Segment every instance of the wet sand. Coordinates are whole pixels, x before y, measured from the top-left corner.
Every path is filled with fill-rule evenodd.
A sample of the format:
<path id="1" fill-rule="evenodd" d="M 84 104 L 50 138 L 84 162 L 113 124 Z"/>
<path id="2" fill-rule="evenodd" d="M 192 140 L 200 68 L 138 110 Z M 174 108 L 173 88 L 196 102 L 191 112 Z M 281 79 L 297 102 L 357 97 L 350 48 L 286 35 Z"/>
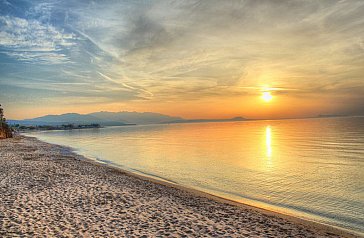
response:
<path id="1" fill-rule="evenodd" d="M 20 136 L 10 139 L 0 140 L 0 237 L 357 237 L 335 228 L 287 216 L 222 199 L 208 194 L 154 180 L 94 162 L 74 153 L 67 148 L 42 142 L 34 138 Z"/>

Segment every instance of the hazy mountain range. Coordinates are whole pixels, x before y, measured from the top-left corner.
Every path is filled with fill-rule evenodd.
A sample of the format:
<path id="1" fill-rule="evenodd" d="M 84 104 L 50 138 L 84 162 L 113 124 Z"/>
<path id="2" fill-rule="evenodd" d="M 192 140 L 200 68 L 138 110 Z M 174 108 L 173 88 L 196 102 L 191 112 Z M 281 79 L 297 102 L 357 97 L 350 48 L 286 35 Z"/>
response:
<path id="1" fill-rule="evenodd" d="M 177 123 L 207 122 L 230 121 L 242 121 L 247 119 L 241 117 L 237 117 L 229 119 L 197 119 L 189 120 L 179 117 L 175 117 L 162 114 L 158 113 L 148 112 L 129 112 L 125 111 L 121 112 L 96 112 L 87 114 L 69 113 L 58 115 L 48 115 L 40 117 L 30 119 L 20 120 L 8 120 L 9 124 L 32 125 L 58 125 L 69 124 L 82 125 L 95 123 L 99 124 L 103 126 L 111 126 L 132 125 L 139 124 L 137 125 L 154 124 Z"/>

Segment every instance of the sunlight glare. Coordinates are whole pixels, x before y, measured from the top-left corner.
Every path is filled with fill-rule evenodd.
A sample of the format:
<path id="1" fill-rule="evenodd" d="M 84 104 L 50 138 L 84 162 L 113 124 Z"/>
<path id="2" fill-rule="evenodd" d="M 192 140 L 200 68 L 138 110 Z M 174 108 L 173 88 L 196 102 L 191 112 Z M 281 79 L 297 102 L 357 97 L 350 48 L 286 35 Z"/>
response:
<path id="1" fill-rule="evenodd" d="M 267 156 L 269 159 L 272 155 L 271 139 L 271 130 L 270 126 L 267 126 L 266 129 L 266 144 L 267 152 Z"/>
<path id="2" fill-rule="evenodd" d="M 270 92 L 263 92 L 262 97 L 262 99 L 266 102 L 267 102 L 271 101 L 273 97 Z"/>

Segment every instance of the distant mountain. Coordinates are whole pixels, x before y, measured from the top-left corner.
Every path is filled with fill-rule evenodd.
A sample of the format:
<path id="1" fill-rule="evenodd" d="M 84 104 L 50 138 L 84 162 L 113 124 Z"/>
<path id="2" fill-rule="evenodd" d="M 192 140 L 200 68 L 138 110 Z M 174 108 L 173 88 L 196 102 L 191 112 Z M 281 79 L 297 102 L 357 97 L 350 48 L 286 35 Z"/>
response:
<path id="1" fill-rule="evenodd" d="M 121 112 L 98 112 L 87 114 L 89 115 L 103 120 L 116 121 L 125 123 L 142 124 L 155 124 L 169 122 L 169 121 L 184 120 L 183 118 L 179 117 L 174 117 L 158 113 L 146 112 L 130 112 L 125 111 Z"/>
<path id="2" fill-rule="evenodd" d="M 58 115 L 48 115 L 31 119 L 21 120 L 7 120 L 10 124 L 33 125 L 50 125 L 54 126 L 58 125 L 69 124 L 82 125 L 95 123 L 99 124 L 103 126 L 115 126 L 141 124 L 153 124 L 164 123 L 169 121 L 184 120 L 183 118 L 179 117 L 173 117 L 157 113 L 147 112 L 141 112 L 143 113 L 135 112 L 97 112 L 88 114 L 69 113 Z"/>
<path id="3" fill-rule="evenodd" d="M 199 119 L 187 120 L 180 117 L 175 117 L 162 114 L 158 113 L 146 112 L 129 112 L 125 111 L 121 112 L 96 112 L 87 114 L 69 113 L 58 115 L 48 115 L 31 119 L 21 120 L 7 120 L 11 124 L 17 124 L 29 126 L 40 126 L 45 125 L 58 126 L 66 124 L 82 125 L 91 124 L 99 124 L 102 126 L 114 126 L 131 125 L 138 124 L 140 125 L 151 124 L 184 123 L 212 122 L 242 121 L 247 120 L 247 119 L 241 117 L 237 117 L 229 119 Z"/>
<path id="4" fill-rule="evenodd" d="M 337 114 L 321 114 L 316 117 L 320 118 L 324 118 L 339 117 L 346 117 L 349 115 Z"/>
<path id="5" fill-rule="evenodd" d="M 11 124 L 32 125 L 54 125 L 52 126 L 67 124 L 71 124 L 80 125 L 96 123 L 105 126 L 112 126 L 125 125 L 126 123 L 115 121 L 103 120 L 93 116 L 89 115 L 84 115 L 76 113 L 65 113 L 67 114 L 55 115 L 48 115 L 31 119 L 21 120 L 9 120 L 10 125 Z"/>

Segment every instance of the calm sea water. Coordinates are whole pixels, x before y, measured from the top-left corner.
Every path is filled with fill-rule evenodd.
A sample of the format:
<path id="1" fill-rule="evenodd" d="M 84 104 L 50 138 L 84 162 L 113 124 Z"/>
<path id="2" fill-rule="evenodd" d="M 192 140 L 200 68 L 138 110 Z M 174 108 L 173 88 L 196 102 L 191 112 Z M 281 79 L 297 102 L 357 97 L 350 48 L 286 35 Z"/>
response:
<path id="1" fill-rule="evenodd" d="M 73 147 L 82 154 L 127 170 L 165 180 L 234 200 L 302 217 L 364 233 L 364 117 L 355 117 L 351 118 L 341 118 L 286 120 L 213 123 L 156 125 L 113 127 L 99 129 L 45 132 L 31 134 L 45 141 Z"/>

